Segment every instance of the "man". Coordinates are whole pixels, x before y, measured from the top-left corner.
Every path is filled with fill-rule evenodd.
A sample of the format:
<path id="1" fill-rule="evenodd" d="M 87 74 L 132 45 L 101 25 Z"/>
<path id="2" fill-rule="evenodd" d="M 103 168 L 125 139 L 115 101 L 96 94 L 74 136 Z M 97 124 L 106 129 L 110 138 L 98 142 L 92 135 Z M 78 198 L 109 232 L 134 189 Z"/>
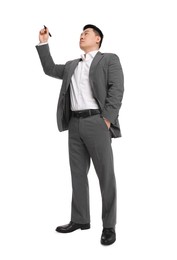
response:
<path id="1" fill-rule="evenodd" d="M 69 156 L 72 181 L 72 196 L 71 221 L 66 225 L 57 227 L 56 231 L 62 233 L 67 233 L 72 232 L 78 229 L 84 230 L 90 228 L 89 195 L 89 191 L 87 175 L 90 167 L 90 160 L 91 158 L 99 180 L 102 198 L 102 213 L 103 229 L 101 237 L 101 244 L 105 245 L 109 245 L 114 243 L 116 239 L 115 224 L 116 226 L 116 183 L 114 171 L 112 148 L 111 145 L 112 138 L 120 137 L 121 135 L 118 119 L 119 111 L 121 104 L 124 90 L 123 83 L 123 73 L 119 59 L 116 54 L 105 53 L 101 53 L 99 49 L 102 43 L 103 37 L 102 31 L 94 25 L 89 24 L 83 27 L 83 31 L 80 36 L 79 46 L 84 52 L 80 59 L 69 61 L 64 65 L 56 65 L 51 56 L 48 44 L 49 34 L 48 28 L 42 29 L 39 34 L 39 39 L 40 43 L 36 47 L 45 73 L 50 76 L 63 80 L 58 103 L 57 112 L 57 120 L 59 131 L 69 130 Z"/>

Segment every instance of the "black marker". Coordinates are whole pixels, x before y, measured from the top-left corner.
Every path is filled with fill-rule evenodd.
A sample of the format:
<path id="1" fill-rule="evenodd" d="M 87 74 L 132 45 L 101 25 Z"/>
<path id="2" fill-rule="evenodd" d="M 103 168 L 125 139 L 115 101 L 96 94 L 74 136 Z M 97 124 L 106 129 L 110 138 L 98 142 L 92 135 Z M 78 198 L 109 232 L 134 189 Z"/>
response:
<path id="1" fill-rule="evenodd" d="M 44 24 L 44 29 L 48 29 L 47 28 Z M 52 37 L 52 36 L 49 31 L 49 36 Z"/>

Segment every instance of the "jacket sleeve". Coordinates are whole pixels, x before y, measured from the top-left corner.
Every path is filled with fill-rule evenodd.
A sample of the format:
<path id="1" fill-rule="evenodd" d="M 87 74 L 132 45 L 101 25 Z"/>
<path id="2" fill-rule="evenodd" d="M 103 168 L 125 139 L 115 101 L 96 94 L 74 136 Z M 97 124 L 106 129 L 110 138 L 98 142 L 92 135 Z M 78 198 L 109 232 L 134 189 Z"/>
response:
<path id="1" fill-rule="evenodd" d="M 120 107 L 121 107 L 124 90 L 124 78 L 122 69 L 118 56 L 114 54 L 112 54 L 108 67 L 108 85 L 107 96 L 106 98 L 104 107 L 102 111 L 102 116 L 109 120 L 112 124 L 114 124 L 118 118 L 119 112 Z"/>
<path id="2" fill-rule="evenodd" d="M 45 74 L 52 77 L 59 79 L 63 79 L 64 72 L 65 66 L 66 65 L 59 65 L 55 64 L 52 57 L 50 53 L 49 45 L 47 44 L 43 45 L 37 45 L 36 48 L 38 52 L 41 63 Z"/>

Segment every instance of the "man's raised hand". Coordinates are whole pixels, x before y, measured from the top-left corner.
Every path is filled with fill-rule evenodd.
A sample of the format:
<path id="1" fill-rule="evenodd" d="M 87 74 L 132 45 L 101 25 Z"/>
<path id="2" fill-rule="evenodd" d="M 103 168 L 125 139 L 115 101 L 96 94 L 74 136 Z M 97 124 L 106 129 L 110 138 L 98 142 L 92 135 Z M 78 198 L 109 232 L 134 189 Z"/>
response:
<path id="1" fill-rule="evenodd" d="M 49 36 L 49 31 L 47 27 L 46 27 L 42 29 L 41 29 L 39 33 L 39 39 L 40 43 L 43 43 L 48 42 Z"/>

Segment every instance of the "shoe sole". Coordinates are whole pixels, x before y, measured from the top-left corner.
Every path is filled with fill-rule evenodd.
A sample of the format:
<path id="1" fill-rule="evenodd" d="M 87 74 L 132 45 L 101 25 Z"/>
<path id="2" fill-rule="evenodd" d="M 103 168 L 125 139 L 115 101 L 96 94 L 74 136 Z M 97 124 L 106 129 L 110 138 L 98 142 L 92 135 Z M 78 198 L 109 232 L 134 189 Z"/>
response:
<path id="1" fill-rule="evenodd" d="M 108 243 L 105 243 L 101 241 L 101 244 L 104 246 L 112 245 L 116 240 L 115 238 L 115 240 Z"/>

